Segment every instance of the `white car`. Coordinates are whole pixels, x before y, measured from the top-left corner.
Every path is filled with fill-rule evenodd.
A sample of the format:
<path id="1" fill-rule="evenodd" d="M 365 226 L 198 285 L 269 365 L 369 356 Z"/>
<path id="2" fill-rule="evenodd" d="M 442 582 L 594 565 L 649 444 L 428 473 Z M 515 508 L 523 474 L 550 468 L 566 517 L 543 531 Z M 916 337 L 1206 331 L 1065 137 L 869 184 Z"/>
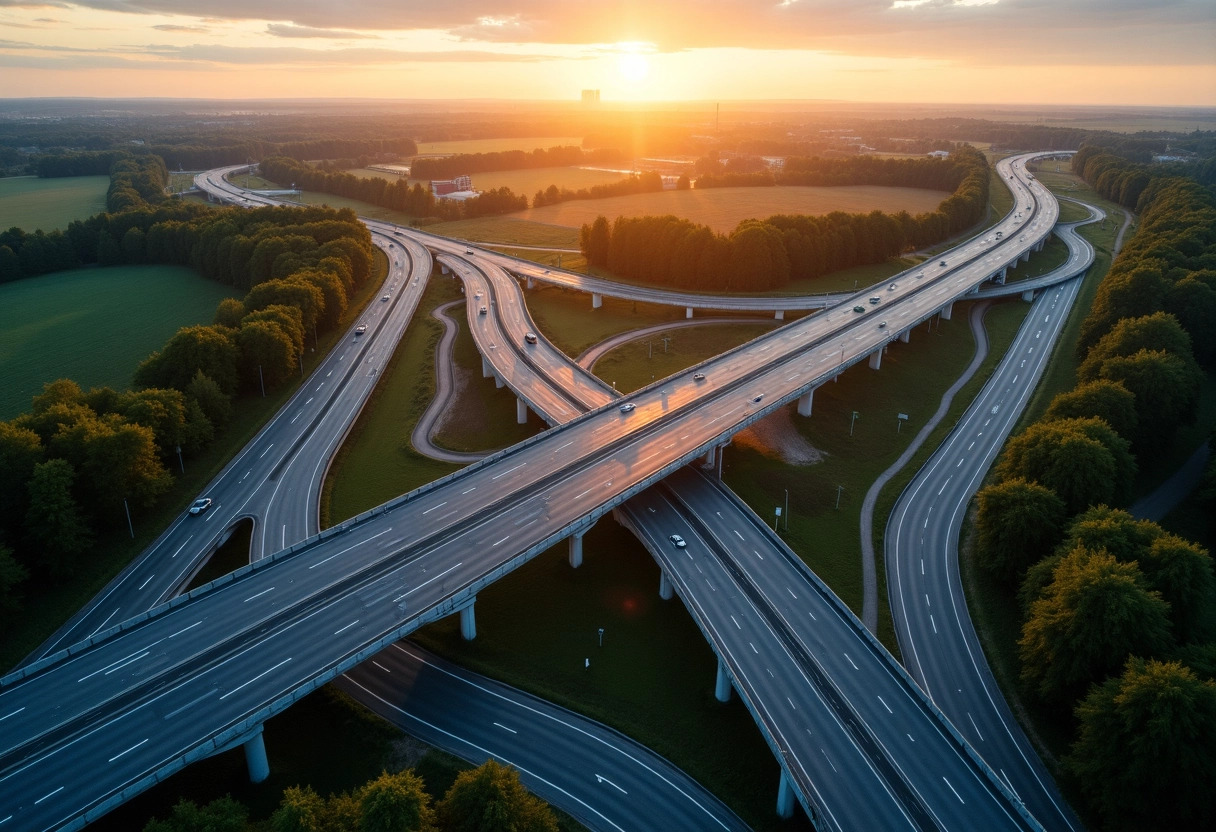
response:
<path id="1" fill-rule="evenodd" d="M 630 413 L 635 409 L 636 405 L 630 402 L 620 405 L 619 410 L 622 413 Z"/>
<path id="2" fill-rule="evenodd" d="M 687 544 L 685 540 L 678 534 L 669 535 L 670 542 L 677 548 L 685 548 Z"/>
<path id="3" fill-rule="evenodd" d="M 189 514 L 194 515 L 198 515 L 204 512 L 210 508 L 213 502 L 211 498 L 200 498 L 193 502 L 189 508 Z"/>

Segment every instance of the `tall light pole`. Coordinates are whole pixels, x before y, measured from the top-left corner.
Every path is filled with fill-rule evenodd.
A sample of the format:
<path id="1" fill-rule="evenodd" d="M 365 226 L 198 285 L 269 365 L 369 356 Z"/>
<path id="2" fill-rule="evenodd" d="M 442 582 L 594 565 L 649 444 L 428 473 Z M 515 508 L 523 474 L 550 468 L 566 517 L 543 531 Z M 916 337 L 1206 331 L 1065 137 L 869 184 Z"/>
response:
<path id="1" fill-rule="evenodd" d="M 835 507 L 836 510 L 839 510 L 839 508 L 841 493 L 844 489 L 843 485 L 837 485 L 837 493 Z"/>
<path id="2" fill-rule="evenodd" d="M 856 420 L 859 416 L 859 411 L 852 411 L 852 415 L 850 423 L 850 428 L 849 435 L 853 437 L 854 425 Z"/>

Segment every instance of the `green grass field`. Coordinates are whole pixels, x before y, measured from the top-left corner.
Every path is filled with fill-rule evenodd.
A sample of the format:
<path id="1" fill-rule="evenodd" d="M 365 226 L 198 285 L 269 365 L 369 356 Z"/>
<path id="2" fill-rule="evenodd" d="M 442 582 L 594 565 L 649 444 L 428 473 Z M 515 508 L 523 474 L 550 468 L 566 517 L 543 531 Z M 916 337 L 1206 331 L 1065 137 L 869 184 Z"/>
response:
<path id="1" fill-rule="evenodd" d="M 18 226 L 26 231 L 64 229 L 72 220 L 81 220 L 105 210 L 105 198 L 109 183 L 109 176 L 86 176 L 82 177 L 50 178 L 24 177 L 0 178 L 0 230 Z"/>
<path id="2" fill-rule="evenodd" d="M 683 310 L 678 308 L 604 297 L 602 308 L 596 309 L 591 308 L 591 296 L 585 293 L 537 283 L 526 295 L 528 309 L 539 331 L 570 357 L 576 358 L 588 348 L 615 334 L 633 329 L 682 318 Z"/>
<path id="3" fill-rule="evenodd" d="M 576 228 L 602 215 L 612 219 L 618 216 L 674 215 L 725 233 L 731 231 L 745 218 L 764 218 L 777 214 L 824 214 L 834 211 L 864 214 L 876 209 L 892 213 L 905 210 L 912 214 L 933 211 L 949 194 L 934 190 L 875 186 L 810 187 L 782 186 L 673 191 L 570 202 L 515 213 L 509 216 L 521 219 Z"/>
<path id="4" fill-rule="evenodd" d="M 0 390 L 0 419 L 8 419 L 28 409 L 31 397 L 41 391 L 43 383 L 60 378 L 73 378 L 84 388 L 107 385 L 119 389 L 126 388 L 137 365 L 153 351 L 159 349 L 180 327 L 210 322 L 219 300 L 236 295 L 231 288 L 203 278 L 189 268 L 164 266 L 125 266 L 105 268 L 87 268 L 45 275 L 0 285 L 0 376 L 6 380 Z"/>

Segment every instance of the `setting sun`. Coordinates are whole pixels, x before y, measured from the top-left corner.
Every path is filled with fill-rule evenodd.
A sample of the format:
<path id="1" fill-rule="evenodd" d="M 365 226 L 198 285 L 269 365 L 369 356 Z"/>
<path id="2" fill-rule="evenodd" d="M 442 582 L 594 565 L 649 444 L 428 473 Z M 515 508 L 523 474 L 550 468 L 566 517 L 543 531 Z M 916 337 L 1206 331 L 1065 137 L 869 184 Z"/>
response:
<path id="1" fill-rule="evenodd" d="M 640 82 L 648 77 L 650 70 L 649 60 L 643 55 L 635 53 L 621 54 L 618 67 L 621 77 L 630 82 Z"/>

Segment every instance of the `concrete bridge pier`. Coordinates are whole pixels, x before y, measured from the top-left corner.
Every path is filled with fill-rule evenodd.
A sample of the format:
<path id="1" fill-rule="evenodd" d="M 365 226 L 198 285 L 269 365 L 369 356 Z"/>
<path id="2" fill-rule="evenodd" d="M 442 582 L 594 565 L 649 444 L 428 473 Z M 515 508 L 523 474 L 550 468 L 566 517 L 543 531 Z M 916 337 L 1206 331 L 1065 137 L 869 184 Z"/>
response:
<path id="1" fill-rule="evenodd" d="M 602 307 L 603 302 L 601 293 L 592 293 L 592 308 L 597 309 Z"/>
<path id="2" fill-rule="evenodd" d="M 670 578 L 666 572 L 661 570 L 659 595 L 662 600 L 670 600 L 674 594 L 674 587 Z"/>
<path id="3" fill-rule="evenodd" d="M 885 345 L 870 354 L 868 363 L 870 368 L 876 370 L 880 369 L 881 365 L 882 354 L 885 349 Z"/>
<path id="4" fill-rule="evenodd" d="M 505 382 L 499 374 L 495 373 L 494 376 L 496 388 L 499 389 L 503 388 L 505 386 Z"/>
<path id="5" fill-rule="evenodd" d="M 784 310 L 776 310 L 774 314 L 775 320 L 784 320 Z"/>
<path id="6" fill-rule="evenodd" d="M 811 388 L 799 397 L 797 405 L 797 413 L 801 416 L 808 417 L 812 416 L 813 396 L 816 388 Z"/>
<path id="7" fill-rule="evenodd" d="M 1021 295 L 1022 300 L 1028 303 L 1033 302 L 1034 298 L 1034 289 L 1026 289 Z"/>
<path id="8" fill-rule="evenodd" d="M 526 276 L 526 289 L 530 290 L 534 288 L 534 279 L 530 276 Z"/>
<path id="9" fill-rule="evenodd" d="M 1037 242 L 1033 248 L 1033 251 L 1038 252 L 1043 250 L 1045 244 L 1046 238 L 1044 238 Z"/>
<path id="10" fill-rule="evenodd" d="M 263 727 L 260 723 L 254 730 L 253 735 L 243 743 L 243 747 L 250 781 L 255 784 L 263 782 L 269 777 L 269 766 L 263 738 Z"/>
<path id="11" fill-rule="evenodd" d="M 999 285 L 1004 285 L 1006 281 L 1007 269 L 1003 268 L 990 279 Z"/>
<path id="12" fill-rule="evenodd" d="M 468 601 L 466 606 L 462 607 L 459 611 L 460 617 L 460 625 L 462 638 L 467 641 L 473 641 L 476 637 L 475 605 L 476 595 Z"/>
<path id="13" fill-rule="evenodd" d="M 687 320 L 693 318 L 693 307 L 685 307 L 685 316 Z"/>
<path id="14" fill-rule="evenodd" d="M 482 355 L 481 362 L 483 378 L 488 378 L 494 375 L 494 372 L 492 366 L 486 357 Z"/>
<path id="15" fill-rule="evenodd" d="M 522 425 L 527 423 L 528 413 L 528 407 L 526 402 L 521 398 L 517 398 L 517 423 Z"/>
<path id="16" fill-rule="evenodd" d="M 910 342 L 911 329 L 907 329 L 902 332 L 898 337 L 899 341 L 906 344 Z"/>
<path id="17" fill-rule="evenodd" d="M 789 777 L 784 768 L 782 768 L 779 784 L 777 802 L 776 808 L 778 816 L 785 819 L 792 817 L 794 811 L 795 799 L 794 790 L 790 781 Z"/>
<path id="18" fill-rule="evenodd" d="M 572 568 L 577 568 L 581 566 L 583 561 L 583 533 L 578 533 L 570 536 L 569 541 L 569 563 Z"/>
<path id="19" fill-rule="evenodd" d="M 706 468 L 711 468 L 715 465 L 716 459 L 717 446 L 711 446 L 705 455 L 703 466 Z"/>
<path id="20" fill-rule="evenodd" d="M 448 275 L 451 273 L 447 265 L 440 263 L 441 275 Z"/>
<path id="21" fill-rule="evenodd" d="M 1027 262 L 1029 259 L 1030 251 L 1027 251 L 1022 254 L 1020 258 L 1022 262 Z"/>
<path id="22" fill-rule="evenodd" d="M 723 660 L 719 657 L 717 668 L 715 687 L 715 698 L 720 702 L 726 703 L 730 700 L 732 688 L 730 677 Z"/>
<path id="23" fill-rule="evenodd" d="M 953 302 L 943 306 L 939 313 L 942 320 L 950 320 L 952 315 Z"/>

